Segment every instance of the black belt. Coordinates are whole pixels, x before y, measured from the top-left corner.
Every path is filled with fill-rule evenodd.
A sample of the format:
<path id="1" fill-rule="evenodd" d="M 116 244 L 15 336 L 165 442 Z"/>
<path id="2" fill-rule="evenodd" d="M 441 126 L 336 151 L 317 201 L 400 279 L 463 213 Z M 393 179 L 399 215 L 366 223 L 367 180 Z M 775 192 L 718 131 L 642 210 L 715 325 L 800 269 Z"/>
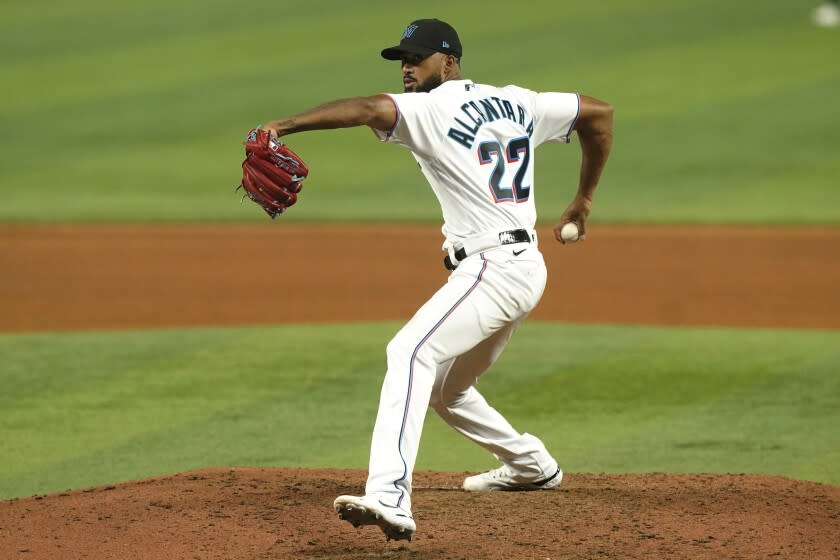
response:
<path id="1" fill-rule="evenodd" d="M 504 245 L 528 242 L 531 242 L 531 236 L 527 230 L 523 229 L 517 229 L 515 230 L 510 230 L 499 233 L 499 237 L 500 245 Z M 468 255 L 463 247 L 455 251 L 454 255 L 459 262 L 465 260 Z M 453 263 L 449 255 L 447 254 L 444 259 L 444 265 L 449 270 L 455 270 L 458 265 Z"/>

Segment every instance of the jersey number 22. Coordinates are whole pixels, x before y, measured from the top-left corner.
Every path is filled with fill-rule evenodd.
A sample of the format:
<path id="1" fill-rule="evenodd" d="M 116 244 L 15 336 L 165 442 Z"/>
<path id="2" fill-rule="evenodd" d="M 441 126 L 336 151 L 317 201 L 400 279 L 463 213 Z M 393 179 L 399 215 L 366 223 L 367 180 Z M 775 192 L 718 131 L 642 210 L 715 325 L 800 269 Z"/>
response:
<path id="1" fill-rule="evenodd" d="M 530 185 L 522 185 L 530 159 L 530 144 L 528 136 L 524 136 L 510 140 L 504 150 L 498 141 L 485 141 L 478 145 L 478 156 L 481 165 L 492 163 L 495 155 L 495 167 L 491 174 L 489 182 L 490 189 L 496 203 L 507 201 L 523 202 L 528 200 L 530 193 Z M 506 163 L 511 164 L 519 164 L 518 168 L 510 185 L 503 185 L 502 181 L 505 175 Z"/>

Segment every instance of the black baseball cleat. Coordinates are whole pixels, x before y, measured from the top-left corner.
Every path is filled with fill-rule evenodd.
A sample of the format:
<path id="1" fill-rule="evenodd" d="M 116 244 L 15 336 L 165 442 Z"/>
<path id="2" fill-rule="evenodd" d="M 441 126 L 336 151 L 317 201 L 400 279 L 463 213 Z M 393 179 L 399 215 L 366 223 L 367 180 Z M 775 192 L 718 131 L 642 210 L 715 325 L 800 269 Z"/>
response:
<path id="1" fill-rule="evenodd" d="M 356 528 L 366 525 L 376 525 L 382 530 L 388 540 L 406 540 L 411 541 L 416 529 L 416 525 L 410 513 L 399 507 L 385 505 L 373 496 L 354 496 L 344 495 L 338 497 L 334 502 L 334 508 L 340 519 L 347 521 Z"/>

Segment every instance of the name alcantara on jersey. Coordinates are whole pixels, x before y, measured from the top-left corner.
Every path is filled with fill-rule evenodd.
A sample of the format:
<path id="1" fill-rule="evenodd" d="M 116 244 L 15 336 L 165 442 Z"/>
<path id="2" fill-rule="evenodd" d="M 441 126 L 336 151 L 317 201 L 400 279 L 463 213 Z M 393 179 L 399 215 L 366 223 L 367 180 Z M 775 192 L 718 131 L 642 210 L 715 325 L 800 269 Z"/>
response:
<path id="1" fill-rule="evenodd" d="M 523 106 L 516 104 L 516 113 L 514 109 L 514 105 L 508 100 L 493 96 L 477 101 L 470 101 L 459 107 L 473 125 L 468 124 L 457 117 L 453 117 L 458 126 L 449 129 L 448 136 L 466 148 L 470 149 L 474 143 L 476 134 L 483 125 L 499 119 L 507 119 L 522 126 L 530 137 L 533 133 L 534 125 L 532 118 L 526 127 L 525 123 L 527 114 Z"/>

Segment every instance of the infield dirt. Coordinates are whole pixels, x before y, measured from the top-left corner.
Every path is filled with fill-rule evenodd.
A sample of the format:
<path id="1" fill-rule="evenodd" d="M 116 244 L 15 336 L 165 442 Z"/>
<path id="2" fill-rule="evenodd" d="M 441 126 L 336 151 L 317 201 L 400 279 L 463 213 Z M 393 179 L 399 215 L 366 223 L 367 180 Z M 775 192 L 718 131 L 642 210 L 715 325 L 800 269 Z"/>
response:
<path id="1" fill-rule="evenodd" d="M 250 226 L 28 226 L 0 225 L 0 332 L 155 327 L 234 325 L 407 319 L 446 280 L 439 228 L 427 226 L 292 225 L 270 223 Z M 563 246 L 553 240 L 550 229 L 538 230 L 549 271 L 548 289 L 532 319 L 592 323 L 772 327 L 840 328 L 840 228 L 694 227 L 591 227 L 586 242 Z"/>
<path id="2" fill-rule="evenodd" d="M 840 558 L 840 487 L 773 477 L 745 475 L 618 475 L 568 474 L 560 488 L 551 492 L 472 495 L 457 489 L 464 474 L 417 473 L 414 501 L 418 532 L 412 543 L 387 543 L 377 528 L 354 529 L 337 519 L 330 504 L 339 493 L 362 493 L 365 473 L 357 471 L 225 468 L 169 476 L 79 491 L 0 502 L 0 558 L 33 560 L 74 558 L 157 559 L 481 559 Z M 0 332 L 405 319 L 446 279 L 437 229 L 418 226 L 293 226 L 272 224 L 257 226 L 0 226 Z M 840 328 L 840 228 L 593 227 L 586 243 L 564 246 L 554 243 L 548 229 L 539 230 L 549 270 L 549 286 L 534 318 L 585 323 Z"/>

